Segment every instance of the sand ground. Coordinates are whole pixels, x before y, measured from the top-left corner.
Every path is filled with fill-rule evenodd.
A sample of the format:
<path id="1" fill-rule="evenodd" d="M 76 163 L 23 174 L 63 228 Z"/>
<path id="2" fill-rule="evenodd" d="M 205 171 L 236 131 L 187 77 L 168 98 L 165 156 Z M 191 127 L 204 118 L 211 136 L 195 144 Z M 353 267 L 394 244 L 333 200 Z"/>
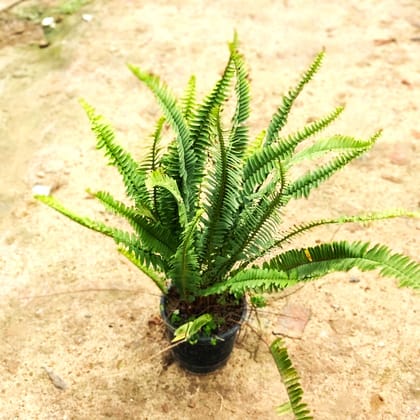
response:
<path id="1" fill-rule="evenodd" d="M 201 96 L 207 92 L 222 70 L 227 57 L 226 43 L 237 28 L 251 70 L 253 103 L 252 132 L 257 133 L 266 125 L 279 100 L 322 47 L 328 53 L 322 70 L 299 100 L 289 122 L 291 130 L 345 102 L 347 109 L 334 130 L 365 138 L 382 127 L 384 136 L 369 154 L 335 176 L 308 199 L 295 205 L 292 221 L 398 207 L 419 209 L 419 172 L 420 5 L 416 0 L 346 1 L 313 0 L 208 1 L 136 1 L 98 0 L 63 18 L 55 30 L 58 34 L 47 48 L 41 26 L 14 18 L 30 2 L 24 2 L 0 14 L 0 140 L 1 162 L 0 197 L 0 419 L 276 419 L 274 408 L 285 400 L 285 393 L 268 352 L 249 328 L 244 328 L 228 366 L 211 376 L 199 377 L 187 374 L 159 352 L 165 345 L 158 314 L 159 294 L 152 284 L 118 255 L 112 242 L 76 225 L 31 199 L 34 184 L 51 185 L 55 194 L 71 208 L 105 220 L 111 217 L 84 193 L 86 187 L 122 192 L 118 176 L 94 148 L 94 138 L 77 100 L 82 96 L 113 122 L 120 142 L 138 156 L 159 112 L 150 93 L 136 82 L 124 64 L 130 61 L 158 73 L 180 94 L 191 73 L 196 73 Z M 394 279 L 380 279 L 376 273 L 334 275 L 301 288 L 291 295 L 270 297 L 270 306 L 260 314 L 267 332 L 276 331 L 286 304 L 299 305 L 312 313 L 301 339 L 287 339 L 290 353 L 300 373 L 306 397 L 317 419 L 420 419 L 419 300 L 412 290 L 398 288 Z M 420 223 L 402 219 L 376 225 L 335 227 L 314 231 L 308 241 L 337 238 L 382 242 L 418 260 Z M 65 391 L 54 386 L 43 368 L 50 369 L 66 383 Z M 51 6 L 54 1 L 34 1 L 35 6 Z M 82 20 L 82 12 L 94 17 L 90 22 Z"/>

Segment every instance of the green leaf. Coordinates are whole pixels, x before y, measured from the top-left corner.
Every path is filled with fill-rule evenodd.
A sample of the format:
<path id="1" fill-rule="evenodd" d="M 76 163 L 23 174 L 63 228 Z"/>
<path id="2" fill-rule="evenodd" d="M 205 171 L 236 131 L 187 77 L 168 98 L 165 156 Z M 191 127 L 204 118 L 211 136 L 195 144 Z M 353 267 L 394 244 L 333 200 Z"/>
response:
<path id="1" fill-rule="evenodd" d="M 293 226 L 289 231 L 285 232 L 281 236 L 281 238 L 273 243 L 273 247 L 279 247 L 283 244 L 291 241 L 295 237 L 302 234 L 307 231 L 320 226 L 331 224 L 360 223 L 365 223 L 400 217 L 415 218 L 420 218 L 420 212 L 411 212 L 400 209 L 396 209 L 394 210 L 390 210 L 383 212 L 374 212 L 361 215 L 349 216 L 342 216 L 335 218 L 314 220 L 309 222 Z"/>
<path id="2" fill-rule="evenodd" d="M 217 273 L 222 277 L 239 261 L 252 259 L 256 255 L 260 255 L 262 249 L 266 249 L 270 247 L 273 241 L 273 232 L 277 231 L 280 220 L 279 210 L 287 203 L 283 191 L 286 185 L 284 174 L 284 170 L 280 162 L 277 166 L 277 172 L 266 186 L 262 187 L 256 194 L 247 197 L 253 200 L 242 207 L 242 212 L 238 215 L 225 249 L 225 254 L 229 256 Z"/>
<path id="3" fill-rule="evenodd" d="M 124 256 L 139 269 L 153 281 L 161 291 L 164 295 L 168 292 L 165 283 L 165 277 L 160 273 L 150 268 L 146 265 L 142 263 L 140 259 L 136 256 L 135 252 L 130 251 L 127 249 L 119 246 L 118 251 Z"/>
<path id="4" fill-rule="evenodd" d="M 291 402 L 286 402 L 280 405 L 281 406 L 276 407 L 276 413 L 280 416 L 287 415 L 285 414 L 293 413 L 292 407 L 290 403 Z"/>
<path id="5" fill-rule="evenodd" d="M 205 265 L 213 267 L 208 276 L 212 276 L 212 271 L 216 268 L 214 264 L 215 259 L 225 243 L 226 237 L 235 222 L 235 217 L 239 202 L 238 200 L 240 192 L 240 174 L 241 170 L 240 163 L 237 158 L 233 155 L 232 150 L 227 148 L 220 120 L 219 110 L 217 107 L 212 115 L 215 120 L 218 142 L 218 148 L 214 153 L 214 162 L 215 173 L 210 172 L 206 179 L 210 186 L 205 192 L 206 202 L 210 204 L 205 205 L 206 212 L 204 218 L 204 224 L 205 228 L 201 240 L 201 254 Z"/>
<path id="6" fill-rule="evenodd" d="M 150 209 L 145 207 L 139 206 L 134 207 L 132 206 L 128 206 L 124 203 L 113 198 L 111 194 L 107 192 L 103 191 L 94 192 L 89 187 L 85 191 L 90 196 L 97 199 L 104 205 L 106 209 L 111 211 L 115 214 L 125 217 L 125 213 L 131 214 L 135 214 L 146 218 L 152 221 L 157 222 L 153 214 Z"/>
<path id="7" fill-rule="evenodd" d="M 156 187 L 161 187 L 165 189 L 170 192 L 175 199 L 178 205 L 179 218 L 180 226 L 185 227 L 188 222 L 187 214 L 187 210 L 183 199 L 177 184 L 175 180 L 168 176 L 169 175 L 164 174 L 162 170 L 157 170 L 150 173 L 146 180 L 146 184 L 147 188 L 152 189 Z"/>
<path id="8" fill-rule="evenodd" d="M 297 86 L 284 96 L 282 104 L 272 118 L 268 127 L 264 145 L 269 145 L 272 143 L 277 141 L 279 131 L 286 125 L 289 114 L 293 104 L 305 86 L 313 77 L 320 67 L 324 56 L 324 51 L 320 51 L 315 58 L 308 70 L 302 76 Z"/>
<path id="9" fill-rule="evenodd" d="M 73 221 L 87 228 L 113 238 L 118 245 L 122 245 L 136 254 L 136 258 L 143 262 L 141 263 L 147 267 L 152 266 L 161 270 L 166 270 L 166 262 L 159 256 L 154 253 L 139 247 L 138 237 L 135 236 L 127 232 L 108 226 L 101 222 L 93 220 L 89 218 L 81 216 L 68 209 L 59 202 L 56 198 L 49 196 L 36 195 L 34 198 L 47 205 Z"/>
<path id="10" fill-rule="evenodd" d="M 326 139 L 317 140 L 312 146 L 308 147 L 297 153 L 287 160 L 286 163 L 289 167 L 298 163 L 304 160 L 310 160 L 321 157 L 328 153 L 341 153 L 349 151 L 358 150 L 364 152 L 372 146 L 372 141 L 370 140 L 366 141 L 358 140 L 350 136 L 336 135 Z"/>
<path id="11" fill-rule="evenodd" d="M 249 142 L 246 149 L 243 157 L 244 161 L 245 161 L 260 150 L 261 150 L 263 146 L 263 142 L 266 135 L 266 131 L 262 130 L 253 140 Z"/>
<path id="12" fill-rule="evenodd" d="M 162 164 L 162 151 L 160 145 L 161 140 L 165 122 L 166 121 L 164 117 L 162 117 L 157 121 L 155 130 L 152 134 L 152 143 L 150 151 L 143 160 L 141 164 L 142 169 L 145 171 L 146 175 L 160 168 Z M 153 188 L 152 198 L 153 206 L 154 218 L 157 218 L 161 223 L 163 218 L 159 211 L 159 202 L 158 197 L 159 195 L 157 187 Z"/>
<path id="13" fill-rule="evenodd" d="M 186 121 L 190 123 L 194 117 L 194 115 L 196 104 L 196 78 L 193 74 L 189 80 L 187 86 L 184 96 L 181 101 L 182 105 L 183 115 Z"/>
<path id="14" fill-rule="evenodd" d="M 360 156 L 372 147 L 381 134 L 381 131 L 379 131 L 373 135 L 366 144 L 366 148 L 358 147 L 345 152 L 323 165 L 312 171 L 305 172 L 305 174 L 289 184 L 284 193 L 285 196 L 288 196 L 288 201 L 292 198 L 298 199 L 303 197 L 307 198 L 312 190 L 319 186 L 323 182 L 331 177 L 336 172 L 344 167 L 352 161 Z"/>
<path id="15" fill-rule="evenodd" d="M 143 71 L 139 68 L 130 64 L 128 66 L 135 76 L 147 86 L 154 94 L 161 108 L 166 119 L 176 134 L 177 138 L 178 164 L 179 175 L 182 181 L 182 187 L 181 189 L 185 207 L 188 215 L 191 203 L 190 201 L 192 192 L 190 182 L 193 182 L 195 174 L 195 168 L 196 158 L 193 147 L 193 143 L 188 125 L 182 111 L 178 105 L 175 97 L 166 85 L 155 75 Z"/>
<path id="16" fill-rule="evenodd" d="M 302 401 L 303 393 L 300 383 L 300 378 L 289 357 L 285 343 L 282 338 L 278 338 L 270 344 L 270 351 L 288 394 L 289 402 L 283 404 L 277 408 L 277 414 L 282 415 L 286 414 L 292 411 L 296 420 L 309 420 L 313 418 L 307 405 Z"/>
<path id="17" fill-rule="evenodd" d="M 151 211 L 150 197 L 145 186 L 145 173 L 133 159 L 130 154 L 124 151 L 120 146 L 115 143 L 115 136 L 111 127 L 104 121 L 103 117 L 95 112 L 94 108 L 85 101 L 81 99 L 81 103 L 91 123 L 91 127 L 97 138 L 97 149 L 105 149 L 105 155 L 109 157 L 110 164 L 116 167 L 122 176 L 126 189 L 127 195 L 133 199 L 138 207 L 142 208 L 146 208 Z"/>
<path id="18" fill-rule="evenodd" d="M 34 198 L 41 202 L 45 204 L 67 217 L 71 220 L 83 226 L 95 231 L 103 234 L 112 238 L 118 236 L 117 232 L 121 232 L 116 229 L 106 225 L 101 222 L 95 221 L 89 218 L 81 216 L 75 213 L 68 209 L 59 202 L 55 197 L 42 195 L 35 195 Z"/>
<path id="19" fill-rule="evenodd" d="M 420 265 L 416 262 L 401 254 L 392 252 L 387 246 L 379 244 L 373 246 L 369 243 L 341 241 L 323 244 L 313 247 L 298 250 L 294 249 L 280 254 L 263 264 L 264 269 L 277 270 L 286 274 L 289 278 L 304 281 L 322 277 L 331 272 L 348 271 L 353 268 L 357 268 L 362 271 L 379 270 L 381 275 L 398 279 L 401 286 L 407 286 L 420 290 Z"/>
<path id="20" fill-rule="evenodd" d="M 167 259 L 156 253 L 152 251 L 146 249 L 141 246 L 136 235 L 131 235 L 123 241 L 116 241 L 120 249 L 124 249 L 132 255 L 141 265 L 147 268 L 152 268 L 154 272 L 159 273 L 165 273 L 165 278 L 167 278 L 170 270 L 169 264 Z M 134 260 L 130 262 L 136 264 Z M 153 276 L 150 277 L 153 279 Z"/>
<path id="21" fill-rule="evenodd" d="M 236 85 L 235 90 L 237 99 L 235 111 L 232 121 L 232 126 L 229 138 L 231 151 L 236 157 L 241 158 L 245 152 L 249 139 L 247 121 L 250 115 L 250 96 L 249 77 L 244 58 L 237 50 L 237 39 L 235 39 L 233 43 L 230 44 L 231 55 L 234 63 L 236 76 Z"/>
<path id="22" fill-rule="evenodd" d="M 159 146 L 162 138 L 162 134 L 165 122 L 166 121 L 164 117 L 160 117 L 157 122 L 155 129 L 151 136 L 152 142 L 151 146 L 150 151 L 143 160 L 141 164 L 141 168 L 147 173 L 155 170 L 159 168 L 160 162 L 160 154 L 161 150 Z"/>
<path id="23" fill-rule="evenodd" d="M 138 235 L 138 239 L 144 248 L 158 253 L 168 259 L 172 256 L 176 249 L 176 243 L 174 243 L 173 238 L 168 230 L 159 225 L 156 220 L 150 220 L 147 218 L 135 208 L 126 206 L 125 204 L 113 198 L 109 193 L 98 191 L 100 192 L 90 193 L 101 202 L 108 209 L 114 213 L 126 219 L 130 224 Z"/>
<path id="24" fill-rule="evenodd" d="M 344 110 L 344 107 L 340 106 L 335 108 L 332 112 L 324 117 L 314 121 L 307 125 L 302 129 L 284 138 L 279 138 L 278 143 L 281 147 L 280 149 L 282 155 L 287 156 L 292 153 L 295 149 L 297 145 L 308 139 L 312 136 L 321 131 L 325 129 L 335 121 L 341 114 Z"/>
<path id="25" fill-rule="evenodd" d="M 217 82 L 211 92 L 207 95 L 202 103 L 196 106 L 196 111 L 190 122 L 190 128 L 194 151 L 196 158 L 196 170 L 194 179 L 192 183 L 192 188 L 194 188 L 194 200 L 198 201 L 200 197 L 202 182 L 207 170 L 208 153 L 213 145 L 214 136 L 212 135 L 214 130 L 212 114 L 216 108 L 221 107 L 227 99 L 231 83 L 235 73 L 235 69 L 232 54 L 231 54 L 227 64 L 221 77 Z"/>
<path id="26" fill-rule="evenodd" d="M 182 235 L 182 240 L 175 254 L 171 260 L 172 269 L 169 274 L 181 296 L 181 299 L 187 299 L 191 297 L 190 294 L 195 295 L 201 281 L 201 276 L 199 271 L 198 256 L 195 247 L 195 235 L 198 233 L 196 229 L 204 210 L 198 210 L 194 219 L 186 226 Z"/>
<path id="27" fill-rule="evenodd" d="M 278 166 L 280 161 L 283 162 L 289 159 L 297 146 L 302 142 L 314 134 L 324 129 L 330 124 L 339 116 L 344 108 L 338 107 L 332 113 L 321 119 L 310 124 L 300 131 L 284 139 L 280 139 L 278 142 L 262 147 L 258 147 L 259 142 L 264 139 L 257 138 L 258 142 L 254 145 L 251 154 L 249 148 L 246 154 L 246 160 L 244 170 L 244 190 L 245 194 L 251 194 L 264 182 L 274 169 Z"/>
<path id="28" fill-rule="evenodd" d="M 188 341 L 201 331 L 203 327 L 209 324 L 214 320 L 211 314 L 203 314 L 197 318 L 192 321 L 185 323 L 176 329 L 174 333 L 174 336 L 171 342 L 176 343 L 180 341 Z"/>
<path id="29" fill-rule="evenodd" d="M 206 296 L 214 294 L 219 294 L 228 292 L 237 296 L 241 296 L 248 292 L 261 293 L 268 293 L 282 290 L 297 283 L 300 280 L 291 278 L 289 276 L 286 272 L 282 272 L 278 270 L 255 268 L 252 268 L 240 271 L 228 279 L 218 282 L 211 286 L 204 289 L 200 292 L 200 295 Z"/>

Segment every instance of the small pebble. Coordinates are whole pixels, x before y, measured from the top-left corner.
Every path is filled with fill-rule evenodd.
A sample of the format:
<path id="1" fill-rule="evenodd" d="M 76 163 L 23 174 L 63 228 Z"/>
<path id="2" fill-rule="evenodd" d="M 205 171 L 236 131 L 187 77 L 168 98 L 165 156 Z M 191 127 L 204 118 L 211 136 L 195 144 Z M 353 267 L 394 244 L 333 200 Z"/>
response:
<path id="1" fill-rule="evenodd" d="M 84 14 L 83 13 L 82 18 L 85 22 L 90 22 L 93 18 L 94 17 L 90 14 Z"/>
<path id="2" fill-rule="evenodd" d="M 78 345 L 82 344 L 85 340 L 84 336 L 75 336 L 73 340 L 76 345 Z"/>
<path id="3" fill-rule="evenodd" d="M 47 374 L 53 385 L 57 388 L 61 390 L 66 390 L 68 386 L 67 385 L 62 379 L 51 370 L 47 369 L 46 367 L 42 367 L 42 368 Z"/>
<path id="4" fill-rule="evenodd" d="M 326 338 L 330 336 L 331 335 L 327 332 L 329 331 L 323 330 L 321 330 L 319 334 L 320 337 L 322 338 Z"/>
<path id="5" fill-rule="evenodd" d="M 47 185 L 37 184 L 32 187 L 32 194 L 35 195 L 44 195 L 48 196 L 51 195 L 52 189 L 52 187 Z"/>
<path id="6" fill-rule="evenodd" d="M 44 28 L 45 27 L 55 28 L 56 24 L 54 17 L 49 16 L 42 19 L 41 24 Z"/>
<path id="7" fill-rule="evenodd" d="M 43 310 L 45 309 L 38 308 L 35 312 L 35 317 L 40 318 L 43 316 L 45 311 Z"/>

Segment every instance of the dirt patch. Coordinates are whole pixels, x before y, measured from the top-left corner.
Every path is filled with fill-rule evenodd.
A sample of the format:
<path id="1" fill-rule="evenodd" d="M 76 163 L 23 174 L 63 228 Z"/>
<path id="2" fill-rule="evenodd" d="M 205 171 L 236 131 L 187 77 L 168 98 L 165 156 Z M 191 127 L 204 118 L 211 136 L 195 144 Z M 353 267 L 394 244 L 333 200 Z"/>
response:
<path id="1" fill-rule="evenodd" d="M 34 43 L 37 44 L 41 43 L 44 39 L 44 35 L 42 30 L 39 25 L 32 23 L 34 22 L 24 21 L 17 18 L 10 13 L 2 12 L 4 13 L 0 13 L 0 48 L 10 45 Z"/>
<path id="2" fill-rule="evenodd" d="M 349 2 L 312 1 L 213 1 L 106 1 L 93 2 L 69 17 L 67 28 L 45 50 L 30 44 L 34 33 L 26 39 L 13 36 L 13 23 L 0 25 L 9 35 L 0 37 L 0 150 L 2 154 L 0 185 L 0 418 L 36 419 L 66 418 L 201 419 L 277 419 L 274 407 L 285 401 L 285 393 L 269 353 L 250 327 L 243 328 L 228 366 L 213 375 L 198 377 L 187 374 L 161 352 L 167 345 L 162 324 L 157 321 L 160 297 L 157 288 L 117 254 L 113 243 L 66 220 L 30 198 L 34 184 L 52 185 L 58 198 L 85 215 L 112 222 L 113 218 L 84 193 L 85 188 L 112 190 L 117 196 L 124 196 L 118 177 L 98 152 L 77 98 L 84 97 L 111 120 L 118 133 L 118 141 L 140 157 L 158 112 L 152 97 L 132 76 L 125 66 L 128 61 L 159 73 L 180 95 L 191 73 L 197 75 L 200 96 L 206 93 L 222 70 L 228 55 L 226 45 L 236 27 L 251 69 L 254 112 L 249 123 L 255 135 L 266 125 L 281 97 L 322 47 L 328 52 L 325 64 L 289 118 L 291 130 L 345 102 L 348 108 L 333 130 L 366 138 L 382 127 L 385 135 L 371 153 L 331 179 L 307 200 L 295 204 L 289 224 L 310 219 L 398 207 L 419 209 L 417 176 L 420 172 L 418 118 L 419 5 L 414 1 Z M 265 331 L 280 331 L 279 322 L 293 303 L 312 315 L 299 339 L 286 339 L 302 381 L 307 401 L 318 419 L 419 419 L 419 298 L 410 290 L 397 288 L 394 279 L 380 279 L 376 273 L 353 273 L 333 275 L 304 287 L 287 296 L 273 296 L 259 316 Z M 305 247 L 323 239 L 367 240 L 385 243 L 417 260 L 419 221 L 401 220 L 363 226 L 353 225 L 315 230 Z M 60 390 L 46 371 L 58 376 L 67 386 Z M 94 17 L 88 22 L 80 19 L 83 12 Z"/>
<path id="3" fill-rule="evenodd" d="M 0 2 L 0 49 L 7 46 L 20 45 L 24 45 L 37 46 L 41 48 L 47 48 L 53 42 L 63 37 L 68 31 L 70 26 L 74 26 L 77 20 L 71 17 L 79 12 L 82 7 L 88 4 L 90 0 L 46 0 L 42 1 L 30 0 L 22 1 L 10 1 Z M 89 16 L 84 19 L 90 20 Z"/>

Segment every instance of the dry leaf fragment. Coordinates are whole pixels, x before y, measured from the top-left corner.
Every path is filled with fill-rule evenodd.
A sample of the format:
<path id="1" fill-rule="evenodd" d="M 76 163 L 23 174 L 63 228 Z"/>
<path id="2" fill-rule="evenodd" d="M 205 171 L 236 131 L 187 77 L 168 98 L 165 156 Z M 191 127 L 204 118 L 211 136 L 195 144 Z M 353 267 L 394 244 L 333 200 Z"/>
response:
<path id="1" fill-rule="evenodd" d="M 376 39 L 374 40 L 374 44 L 375 46 L 379 46 L 386 45 L 391 43 L 395 43 L 397 42 L 396 38 L 388 38 L 386 39 Z"/>
<path id="2" fill-rule="evenodd" d="M 51 370 L 46 368 L 47 367 L 42 367 L 42 368 L 47 374 L 49 378 L 55 387 L 61 390 L 66 390 L 68 386 L 67 385 L 60 377 Z"/>

